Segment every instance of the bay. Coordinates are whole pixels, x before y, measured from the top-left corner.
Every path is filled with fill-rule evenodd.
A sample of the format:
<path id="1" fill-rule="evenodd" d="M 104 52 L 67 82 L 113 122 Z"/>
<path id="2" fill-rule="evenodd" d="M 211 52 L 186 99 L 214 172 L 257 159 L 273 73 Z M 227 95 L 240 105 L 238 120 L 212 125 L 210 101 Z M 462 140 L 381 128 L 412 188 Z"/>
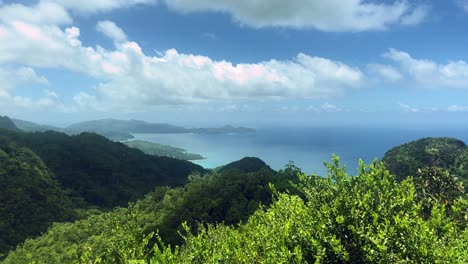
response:
<path id="1" fill-rule="evenodd" d="M 291 160 L 307 174 L 316 173 L 324 176 L 326 172 L 323 162 L 330 162 L 333 153 L 339 155 L 342 163 L 346 165 L 350 174 L 357 173 L 358 162 L 360 158 L 369 163 L 384 156 L 385 152 L 398 145 L 424 137 L 454 137 L 468 143 L 468 128 L 457 126 L 420 126 L 416 127 L 400 126 L 391 127 L 335 126 L 328 127 L 267 127 L 257 128 L 257 133 L 241 134 L 134 134 L 135 138 L 152 142 L 169 145 L 185 149 L 189 152 L 201 154 L 207 158 L 206 160 L 192 161 L 206 168 L 214 168 L 245 157 L 257 157 L 263 160 L 274 169 L 282 169 Z"/>

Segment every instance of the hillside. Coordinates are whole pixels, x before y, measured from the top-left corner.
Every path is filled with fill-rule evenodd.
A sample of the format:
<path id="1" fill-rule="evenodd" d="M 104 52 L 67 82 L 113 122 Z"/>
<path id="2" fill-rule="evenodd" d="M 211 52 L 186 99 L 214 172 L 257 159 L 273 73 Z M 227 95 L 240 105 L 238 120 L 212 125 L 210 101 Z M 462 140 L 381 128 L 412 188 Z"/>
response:
<path id="1" fill-rule="evenodd" d="M 468 186 L 468 148 L 465 143 L 459 140 L 451 138 L 425 138 L 401 145 L 391 149 L 384 156 L 382 160 L 386 165 L 390 172 L 396 175 L 400 181 L 410 175 L 415 176 L 418 174 L 418 170 L 428 167 L 437 167 L 447 171 L 461 180 Z"/>
<path id="2" fill-rule="evenodd" d="M 146 141 L 137 140 L 129 141 L 123 143 L 130 147 L 138 149 L 149 155 L 153 155 L 170 157 L 188 161 L 193 160 L 201 160 L 206 158 L 198 154 L 190 153 L 183 149 L 179 148 L 172 147 L 167 145 L 163 145 Z"/>
<path id="3" fill-rule="evenodd" d="M 117 206 L 125 206 L 130 201 L 134 201 L 151 191 L 157 186 L 175 186 L 184 184 L 187 180 L 187 176 L 196 171 L 205 172 L 202 167 L 189 162 L 171 158 L 147 155 L 136 149 L 130 148 L 123 144 L 111 141 L 102 136 L 91 133 L 83 133 L 79 135 L 71 136 L 59 132 L 50 131 L 46 132 L 24 133 L 0 132 L 5 137 L 19 146 L 26 147 L 35 152 L 55 175 L 64 188 L 68 189 L 73 196 L 84 199 L 88 204 L 109 208 Z"/>
<path id="4" fill-rule="evenodd" d="M 0 129 L 4 129 L 14 131 L 20 131 L 20 130 L 13 122 L 9 117 L 5 116 L 0 116 Z"/>
<path id="5" fill-rule="evenodd" d="M 258 171 L 262 169 L 267 169 L 265 170 L 273 171 L 272 170 L 265 162 L 258 158 L 252 157 L 246 157 L 242 159 L 228 164 L 223 166 L 219 169 L 220 172 L 231 171 L 235 171 L 245 173 L 253 172 Z"/>
<path id="6" fill-rule="evenodd" d="M 74 214 L 71 200 L 61 186 L 54 176 L 46 167 L 40 158 L 27 148 L 17 147 L 1 136 L 0 141 L 0 251 L 0 255 L 22 242 L 25 238 L 38 235 L 43 232 L 54 222 L 69 221 L 74 219 Z"/>
<path id="7" fill-rule="evenodd" d="M 41 237 L 27 241 L 8 255 L 4 263 L 68 263 L 80 261 L 86 263 L 203 263 L 400 263 L 406 262 L 425 263 L 466 263 L 468 259 L 468 200 L 466 196 L 453 197 L 448 206 L 445 200 L 422 200 L 418 193 L 413 192 L 415 185 L 410 179 L 399 183 L 382 164 L 373 163 L 367 166 L 361 163 L 360 173 L 354 176 L 348 175 L 335 155 L 332 162 L 326 165 L 330 175 L 326 178 L 304 175 L 291 164 L 278 174 L 264 169 L 250 174 L 232 170 L 204 176 L 194 175 L 184 187 L 159 189 L 133 205 L 71 223 L 55 225 Z M 268 182 L 275 182 L 290 180 L 299 195 L 292 194 L 289 188 L 272 191 L 268 186 Z M 288 178 L 293 174 L 297 175 L 295 179 Z M 432 213 L 426 215 L 426 207 Z M 259 208 L 259 203 L 266 205 Z"/>
<path id="8" fill-rule="evenodd" d="M 11 119 L 16 126 L 23 131 L 30 132 L 42 132 L 50 130 L 59 131 L 61 131 L 61 129 L 57 127 L 46 125 L 42 125 L 32 122 L 13 118 Z"/>
<path id="9" fill-rule="evenodd" d="M 186 222 L 195 232 L 197 223 L 218 223 L 223 222 L 229 225 L 234 225 L 245 221 L 259 208 L 260 204 L 269 205 L 272 201 L 272 192 L 267 184 L 289 179 L 287 175 L 283 175 L 272 171 L 259 170 L 248 173 L 231 172 L 215 173 L 204 175 L 192 175 L 189 182 L 183 187 L 173 188 L 160 188 L 146 196 L 135 204 L 123 209 L 119 208 L 107 213 L 92 216 L 76 222 L 56 225 L 41 237 L 29 241 L 11 256 L 7 262 L 28 262 L 24 253 L 31 254 L 36 261 L 42 261 L 52 263 L 68 263 L 78 258 L 81 252 L 85 252 L 89 247 L 89 255 L 93 257 L 101 256 L 107 263 L 114 263 L 114 250 L 118 250 L 119 245 L 134 243 L 153 232 L 157 232 L 164 241 L 173 245 L 183 244 L 183 238 L 177 233 L 182 230 L 182 223 Z M 120 237 L 125 237 L 125 241 L 119 241 Z M 107 246 L 112 243 L 116 248 Z M 281 192 L 286 188 L 280 188 Z M 151 244 L 157 242 L 153 240 Z"/>

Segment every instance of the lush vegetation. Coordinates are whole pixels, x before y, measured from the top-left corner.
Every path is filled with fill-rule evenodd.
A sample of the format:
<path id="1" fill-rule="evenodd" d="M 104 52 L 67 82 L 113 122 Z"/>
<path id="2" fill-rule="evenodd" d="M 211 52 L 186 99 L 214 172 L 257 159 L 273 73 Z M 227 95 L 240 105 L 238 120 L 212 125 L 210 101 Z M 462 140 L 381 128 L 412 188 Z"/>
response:
<path id="1" fill-rule="evenodd" d="M 257 186 L 246 181 L 232 180 L 226 175 L 195 176 L 184 188 L 158 190 L 127 209 L 118 209 L 110 213 L 96 215 L 76 223 L 55 225 L 42 237 L 27 242 L 9 255 L 4 263 L 61 263 L 65 262 L 102 263 L 169 263 L 359 263 L 466 263 L 468 259 L 468 199 L 461 192 L 450 198 L 450 204 L 436 197 L 429 199 L 420 195 L 412 177 L 398 182 L 382 164 L 374 163 L 366 167 L 363 163 L 358 176 L 348 176 L 345 168 L 340 168 L 338 158 L 335 157 L 332 164 L 327 165 L 329 172 L 326 178 L 303 175 L 291 165 L 281 173 L 285 177 L 298 172 L 299 180 L 294 183 L 298 195 L 285 191 L 275 191 L 274 202 L 268 207 L 269 201 L 259 209 L 223 215 L 223 211 L 231 211 L 233 205 L 239 209 L 245 207 L 239 199 L 256 200 L 247 196 L 248 192 L 239 190 L 239 186 Z M 167 244 L 167 223 L 173 235 L 178 229 L 184 237 L 184 244 L 175 246 Z M 252 189 L 253 193 L 264 193 L 265 198 L 271 194 L 263 184 L 261 189 Z M 220 223 L 230 215 L 240 215 L 237 221 Z M 251 181 L 270 170 L 262 170 L 255 176 L 247 179 Z M 253 212 L 247 221 L 233 226 Z M 198 220 L 201 224 L 194 230 L 194 225 Z M 260 198 L 252 207 L 257 209 Z M 226 205 L 225 201 L 235 202 Z M 224 194 L 229 189 L 234 191 Z M 249 174 L 239 177 L 246 178 Z"/>
<path id="2" fill-rule="evenodd" d="M 463 142 L 452 139 L 425 139 L 401 146 L 389 151 L 384 159 L 385 163 L 375 162 L 367 166 L 362 163 L 358 175 L 350 176 L 334 156 L 332 164 L 326 164 L 329 173 L 324 177 L 304 174 L 291 163 L 277 173 L 257 158 L 245 158 L 210 172 L 193 173 L 192 167 L 182 168 L 177 166 L 190 163 L 166 158 L 166 162 L 97 135 L 86 133 L 73 137 L 54 132 L 28 134 L 2 131 L 0 141 L 0 178 L 5 184 L 0 191 L 0 242 L 3 252 L 20 243 L 4 260 L 5 263 L 468 263 L 468 199 L 460 179 L 466 178 L 461 167 L 466 147 Z M 150 192 L 145 197 L 123 208 L 119 207 L 109 210 L 88 207 L 91 203 L 77 181 L 65 188 L 64 175 L 71 175 L 90 184 L 89 188 L 101 189 L 104 197 L 109 194 L 112 200 L 104 208 L 111 209 L 121 197 L 111 196 L 126 190 Z M 180 180 L 157 176 L 151 187 L 137 185 L 145 172 L 165 172 L 171 168 L 177 170 L 171 175 L 191 174 L 188 179 Z M 105 175 L 117 175 L 119 185 L 113 185 Z M 179 187 L 153 187 L 162 184 L 174 184 L 187 184 Z M 138 161 L 147 166 L 148 170 L 140 170 Z M 127 176 L 137 178 L 131 185 Z M 119 174 L 112 169 L 121 170 L 127 174 Z M 125 199 L 138 199 L 136 194 Z M 33 211 L 31 219 L 24 217 Z M 162 163 L 170 166 L 161 170 Z M 127 162 L 133 166 L 119 164 Z M 75 220 L 75 222 L 53 223 Z M 33 238 L 45 230 L 43 235 Z"/>
<path id="3" fill-rule="evenodd" d="M 46 167 L 40 158 L 28 149 L 16 146 L 0 137 L 0 240 L 0 255 L 23 241 L 28 237 L 38 235 L 42 232 L 46 231 L 48 226 L 53 222 L 62 221 L 69 221 L 75 218 L 71 201 L 65 192 L 60 188 L 60 184 Z"/>
<path id="4" fill-rule="evenodd" d="M 149 155 L 165 156 L 179 159 L 184 160 L 200 160 L 205 158 L 199 154 L 189 153 L 183 149 L 155 143 L 139 140 L 131 140 L 133 141 L 124 142 L 127 146 L 138 149 Z"/>
<path id="5" fill-rule="evenodd" d="M 150 254 L 153 247 L 159 238 L 167 244 L 178 245 L 182 244 L 183 238 L 178 234 L 183 231 L 183 223 L 193 231 L 197 231 L 197 223 L 219 223 L 224 222 L 225 225 L 234 225 L 246 221 L 261 205 L 269 205 L 272 201 L 272 193 L 268 183 L 277 183 L 282 192 L 291 187 L 288 182 L 294 174 L 289 171 L 274 173 L 268 168 L 261 168 L 257 171 L 248 173 L 236 173 L 232 171 L 221 173 L 213 173 L 206 175 L 193 175 L 186 186 L 178 188 L 159 188 L 128 208 L 120 208 L 108 213 L 93 215 L 86 219 L 72 223 L 56 224 L 44 235 L 36 239 L 30 239 L 9 256 L 5 263 L 28 263 L 32 261 L 39 263 L 68 263 L 80 261 L 100 260 L 106 263 L 123 263 L 130 258 L 136 258 Z M 135 251 L 127 256 L 121 255 L 123 251 Z M 159 236 L 151 236 L 157 233 Z"/>
<path id="6" fill-rule="evenodd" d="M 0 212 L 0 256 L 28 237 L 34 237 L 45 231 L 54 222 L 69 221 L 87 216 L 87 208 L 112 209 L 116 206 L 127 206 L 129 201 L 136 201 L 158 186 L 179 186 L 186 183 L 188 175 L 198 171 L 205 172 L 203 168 L 192 163 L 171 158 L 146 155 L 138 150 L 129 148 L 123 144 L 110 141 L 102 136 L 89 133 L 73 136 L 51 131 L 39 133 L 28 133 L 0 130 Z"/>
<path id="7" fill-rule="evenodd" d="M 468 183 L 468 148 L 465 143 L 459 140 L 451 138 L 426 138 L 401 145 L 390 150 L 386 153 L 382 160 L 386 165 L 390 172 L 396 176 L 398 180 L 402 180 L 409 176 L 417 176 L 419 170 L 435 167 L 445 170 L 452 175 L 460 179 L 466 186 Z"/>
<path id="8" fill-rule="evenodd" d="M 20 146 L 29 148 L 38 155 L 55 175 L 64 188 L 70 191 L 72 196 L 83 198 L 89 204 L 107 208 L 112 208 L 118 205 L 125 206 L 130 201 L 134 201 L 153 190 L 155 186 L 174 186 L 186 184 L 187 176 L 196 171 L 204 172 L 203 168 L 192 163 L 176 159 L 146 155 L 142 152 L 128 147 L 121 143 L 112 142 L 104 137 L 93 133 L 84 133 L 74 136 L 69 136 L 63 133 L 48 131 L 33 133 L 3 133 L 3 135 Z"/>

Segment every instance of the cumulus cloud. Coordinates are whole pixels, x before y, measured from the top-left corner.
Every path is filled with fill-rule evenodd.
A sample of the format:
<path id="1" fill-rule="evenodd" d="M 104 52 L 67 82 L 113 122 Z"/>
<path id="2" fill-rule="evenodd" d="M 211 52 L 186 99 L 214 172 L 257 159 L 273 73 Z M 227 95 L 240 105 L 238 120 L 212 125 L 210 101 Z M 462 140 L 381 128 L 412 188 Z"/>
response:
<path id="1" fill-rule="evenodd" d="M 400 71 L 402 72 L 412 80 L 422 85 L 430 87 L 445 87 L 464 88 L 468 88 L 468 65 L 464 60 L 450 61 L 445 64 L 440 64 L 428 59 L 415 59 L 408 53 L 394 49 L 390 49 L 386 54 L 385 52 L 384 57 L 394 62 L 398 66 Z"/>
<path id="2" fill-rule="evenodd" d="M 67 11 L 62 6 L 55 3 L 41 1 L 34 6 L 27 6 L 20 4 L 12 4 L 4 5 L 0 6 L 0 21 L 5 22 L 23 21 L 24 22 L 42 24 L 52 24 L 56 25 L 67 24 L 71 23 L 72 19 L 69 15 Z"/>
<path id="3" fill-rule="evenodd" d="M 389 65 L 377 64 L 369 64 L 368 68 L 371 73 L 375 74 L 379 77 L 383 78 L 385 80 L 393 82 L 401 80 L 403 77 L 399 70 L 394 67 Z"/>
<path id="4" fill-rule="evenodd" d="M 270 60 L 253 63 L 235 63 L 223 60 L 214 60 L 207 56 L 180 53 L 173 48 L 154 55 L 146 55 L 137 43 L 128 40 L 125 34 L 113 21 L 100 21 L 95 28 L 115 41 L 115 47 L 111 49 L 83 45 L 80 39 L 80 30 L 76 27 L 62 27 L 71 20 L 65 9 L 79 8 L 72 5 L 77 1 L 41 1 L 36 6 L 8 5 L 0 6 L 0 14 L 11 14 L 0 18 L 0 69 L 5 69 L 5 65 L 24 65 L 17 71 L 15 80 L 35 81 L 38 85 L 45 85 L 48 81 L 35 73 L 34 68 L 57 68 L 81 73 L 97 78 L 100 82 L 92 92 L 81 92 L 73 97 L 76 109 L 87 109 L 104 110 L 108 109 L 129 110 L 148 110 L 156 106 L 172 104 L 189 104 L 225 100 L 248 99 L 259 100 L 285 98 L 326 98 L 342 94 L 348 89 L 361 86 L 364 82 L 364 74 L 358 69 L 341 62 L 301 53 L 288 60 Z M 11 90 L 20 84 L 6 81 L 2 90 L 4 102 L 15 101 L 17 105 L 32 105 L 48 107 L 54 105 L 62 106 L 58 103 L 59 95 L 47 91 L 42 98 L 35 100 L 13 96 Z M 84 6 L 93 6 L 95 11 L 121 7 L 129 4 L 147 3 L 147 1 L 95 1 L 91 2 L 81 1 Z M 28 20 L 29 13 L 51 10 L 62 15 L 55 18 L 38 15 L 31 15 Z M 9 72 L 5 76 L 13 76 Z M 64 9 L 57 4 L 63 5 Z"/>
<path id="5" fill-rule="evenodd" d="M 0 91 L 10 91 L 15 87 L 19 85 L 26 84 L 35 84 L 48 85 L 48 80 L 44 77 L 38 75 L 32 68 L 28 67 L 11 68 L 9 67 L 0 67 Z"/>
<path id="6" fill-rule="evenodd" d="M 347 89 L 358 86 L 364 82 L 364 74 L 358 69 L 341 62 L 300 53 L 290 60 L 272 60 L 255 63 L 234 63 L 223 60 L 217 61 L 205 56 L 179 53 L 174 48 L 153 56 L 147 56 L 136 42 L 128 41 L 124 32 L 112 21 L 100 21 L 96 28 L 116 41 L 114 49 L 105 49 L 99 46 L 95 47 L 84 46 L 80 40 L 80 30 L 75 27 L 62 28 L 56 25 L 18 20 L 8 23 L 0 23 L 0 65 L 17 64 L 32 68 L 60 68 L 95 77 L 101 81 L 93 93 L 81 93 L 75 96 L 74 101 L 81 108 L 108 108 L 136 110 L 147 110 L 152 107 L 167 104 L 177 104 L 196 103 L 227 99 L 257 99 L 302 97 L 315 98 L 335 96 L 341 94 Z"/>
<path id="7" fill-rule="evenodd" d="M 118 27 L 114 22 L 106 20 L 107 21 L 99 21 L 96 28 L 100 32 L 104 34 L 110 38 L 115 41 L 121 42 L 127 40 L 127 36 L 126 35 L 121 28 Z"/>
<path id="8" fill-rule="evenodd" d="M 360 31 L 385 29 L 392 25 L 415 25 L 420 23 L 426 18 L 428 11 L 427 7 L 414 5 L 405 0 L 401 1 L 386 1 L 392 3 L 384 3 L 377 1 L 351 0 L 286 0 L 227 0 L 223 1 L 215 0 L 164 0 L 171 9 L 181 12 L 214 11 L 228 13 L 236 20 L 242 24 L 248 25 L 256 28 L 271 27 L 312 28 L 325 31 Z"/>

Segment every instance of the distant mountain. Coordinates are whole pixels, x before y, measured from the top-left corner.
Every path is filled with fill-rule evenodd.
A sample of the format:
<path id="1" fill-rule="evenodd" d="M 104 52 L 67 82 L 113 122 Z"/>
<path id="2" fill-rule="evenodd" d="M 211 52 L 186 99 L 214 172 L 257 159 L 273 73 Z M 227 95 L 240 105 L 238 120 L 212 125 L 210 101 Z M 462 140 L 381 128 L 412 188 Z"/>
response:
<path id="1" fill-rule="evenodd" d="M 109 132 L 132 133 L 147 133 L 164 134 L 168 133 L 179 134 L 186 133 L 209 134 L 245 133 L 251 133 L 256 131 L 254 129 L 242 127 L 235 127 L 228 125 L 216 128 L 187 128 L 179 126 L 176 126 L 164 123 L 150 123 L 138 120 L 127 120 L 105 119 L 100 120 L 86 121 L 68 126 L 65 130 L 70 133 L 87 132 L 94 132 L 98 133 Z"/>
<path id="2" fill-rule="evenodd" d="M 46 125 L 41 125 L 33 122 L 17 119 L 12 118 L 13 123 L 20 129 L 27 132 L 42 132 L 50 130 L 58 131 L 62 131 L 62 129 L 57 127 Z"/>
<path id="3" fill-rule="evenodd" d="M 0 129 L 5 129 L 15 131 L 20 131 L 20 130 L 9 117 L 5 116 L 0 116 Z"/>
<path id="4" fill-rule="evenodd" d="M 218 134 L 241 133 L 252 133 L 256 131 L 250 128 L 242 127 L 236 127 L 228 125 L 222 127 L 204 128 L 188 128 L 162 123 L 153 123 L 137 120 L 128 120 L 106 119 L 86 121 L 73 124 L 67 127 L 63 128 L 47 125 L 43 125 L 28 121 L 17 119 L 12 119 L 14 125 L 24 131 L 31 132 L 42 132 L 51 130 L 60 132 L 64 132 L 71 135 L 76 135 L 85 132 L 97 133 L 115 141 L 124 141 L 134 138 L 133 133 L 176 134 L 190 133 L 203 134 Z"/>
<path id="5" fill-rule="evenodd" d="M 124 142 L 127 146 L 138 149 L 142 151 L 147 154 L 152 155 L 163 156 L 175 158 L 183 160 L 201 160 L 206 158 L 198 154 L 190 153 L 183 149 L 155 143 L 139 140 L 134 140 L 132 141 Z"/>

